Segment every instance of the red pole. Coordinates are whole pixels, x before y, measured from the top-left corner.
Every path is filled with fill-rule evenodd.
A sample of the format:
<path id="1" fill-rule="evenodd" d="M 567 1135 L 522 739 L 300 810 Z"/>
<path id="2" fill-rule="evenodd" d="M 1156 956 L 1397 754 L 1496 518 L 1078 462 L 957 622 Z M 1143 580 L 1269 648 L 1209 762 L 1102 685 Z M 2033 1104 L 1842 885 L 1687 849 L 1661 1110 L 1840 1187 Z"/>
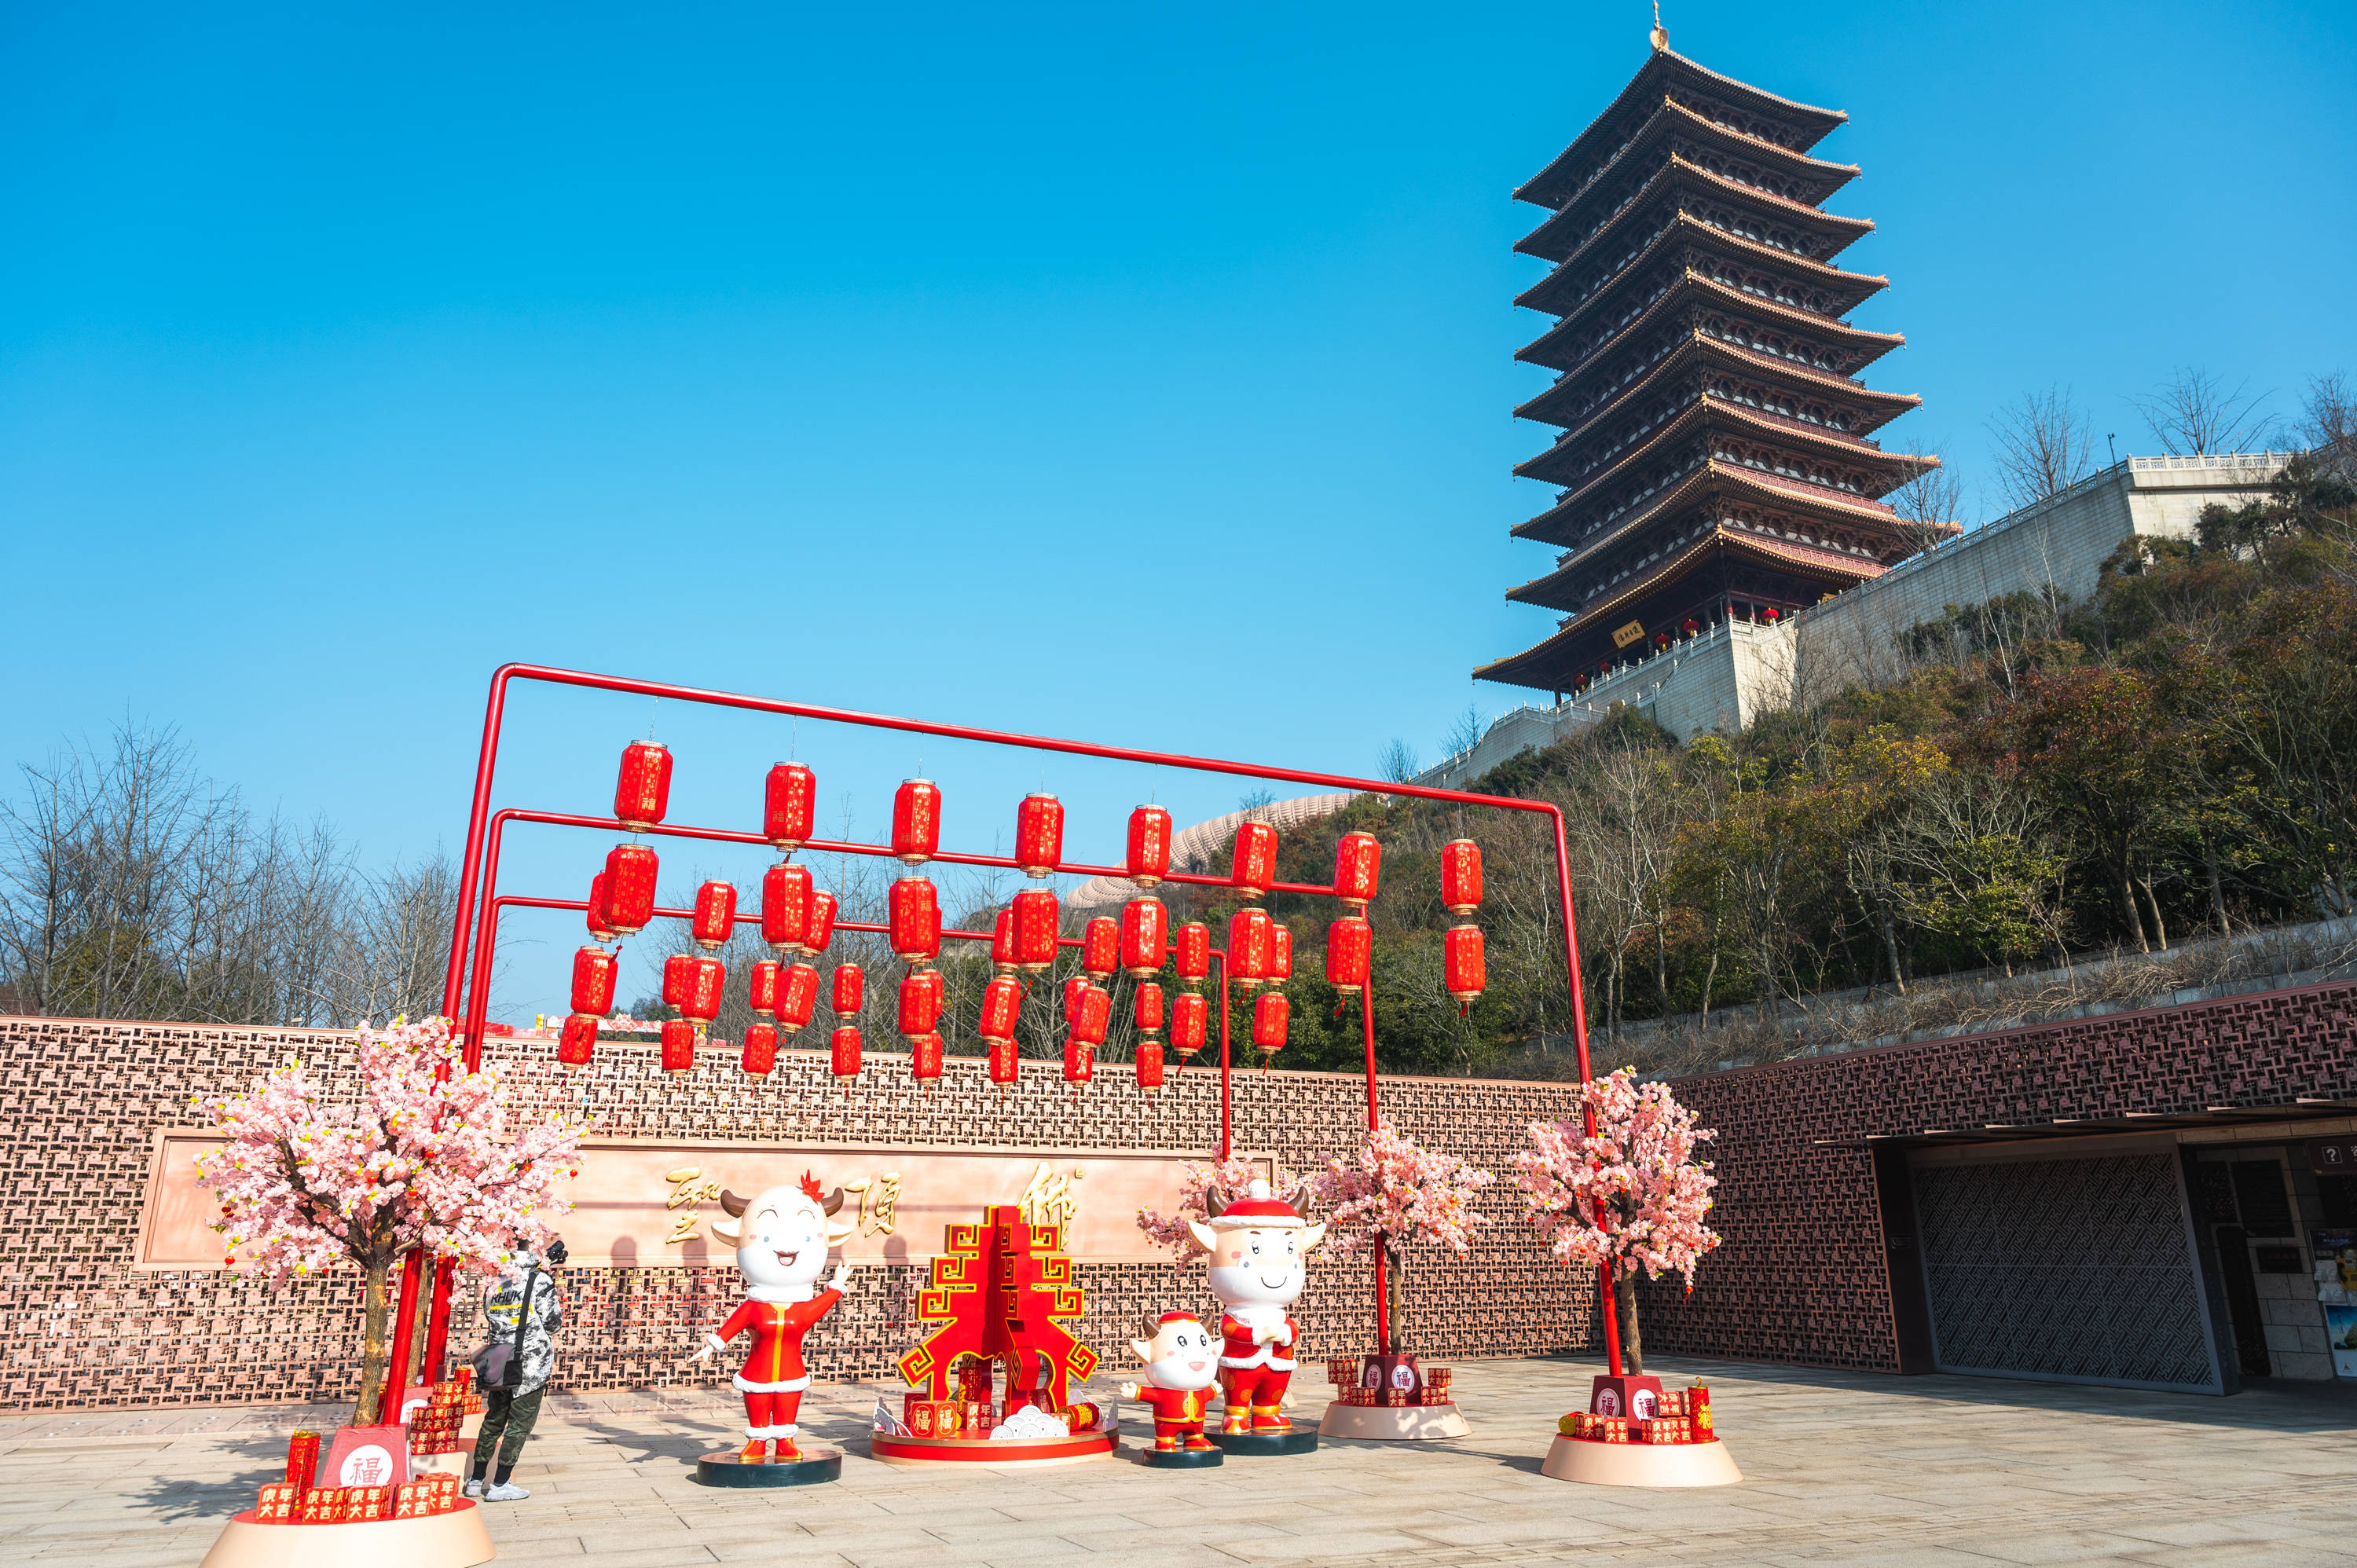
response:
<path id="1" fill-rule="evenodd" d="M 1371 1133 L 1379 1126 L 1379 1115 L 1372 1000 L 1372 973 L 1361 991 L 1368 1129 Z M 1394 1353 L 1389 1324 L 1385 1251 L 1379 1237 L 1373 1251 L 1373 1283 L 1379 1353 L 1388 1356 Z"/>
<path id="2" fill-rule="evenodd" d="M 385 1388 L 380 1399 L 379 1424 L 389 1424 L 400 1422 L 399 1398 L 407 1386 L 410 1354 L 414 1341 L 413 1322 L 420 1287 L 422 1249 L 413 1247 L 404 1256 L 395 1328 L 387 1368 Z"/>
<path id="3" fill-rule="evenodd" d="M 1232 1132 L 1229 1008 L 1230 1003 L 1228 964 L 1224 953 L 1220 955 L 1220 1002 L 1221 1133 L 1220 1159 L 1222 1164 L 1232 1157 Z"/>
<path id="4" fill-rule="evenodd" d="M 1565 918 L 1565 943 L 1577 1066 L 1583 1087 L 1592 1079 L 1592 1070 L 1585 1016 L 1583 986 L 1571 893 L 1566 820 L 1560 809 L 1550 805 L 1558 878 L 1558 892 Z M 1601 1322 L 1609 1376 L 1623 1375 L 1616 1304 L 1609 1265 L 1599 1265 L 1598 1279 Z M 1583 1103 L 1583 1126 L 1586 1136 L 1594 1137 L 1597 1124 L 1592 1108 Z M 1601 1198 L 1596 1204 L 1596 1221 L 1601 1229 L 1607 1213 Z"/>
<path id="5" fill-rule="evenodd" d="M 446 1358 L 449 1313 L 457 1267 L 453 1259 L 441 1259 L 436 1262 L 427 1339 L 421 1380 L 425 1385 L 440 1381 Z"/>

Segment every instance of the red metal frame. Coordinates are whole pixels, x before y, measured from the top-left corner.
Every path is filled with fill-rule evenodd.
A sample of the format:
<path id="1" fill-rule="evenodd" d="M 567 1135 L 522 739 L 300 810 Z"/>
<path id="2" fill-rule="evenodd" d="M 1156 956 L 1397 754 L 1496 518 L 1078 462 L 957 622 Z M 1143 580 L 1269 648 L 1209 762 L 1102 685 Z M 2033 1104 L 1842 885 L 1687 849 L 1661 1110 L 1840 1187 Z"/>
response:
<path id="1" fill-rule="evenodd" d="M 1547 815 L 1552 823 L 1577 1058 L 1583 1083 L 1591 1074 L 1568 865 L 1566 825 L 1562 811 L 1551 802 L 1485 795 L 1425 786 L 984 729 L 537 665 L 508 664 L 496 671 L 488 694 L 441 1013 L 455 1020 L 465 1004 L 464 1048 L 469 1069 L 479 1063 L 498 908 L 504 905 L 586 909 L 586 902 L 498 896 L 495 889 L 500 835 L 507 821 L 626 831 L 616 819 L 504 809 L 494 817 L 490 809 L 510 684 L 521 681 L 644 696 L 998 746 L 1361 792 L 1372 792 Z M 1221 965 L 1222 1119 L 1222 1159 L 1232 1155 L 1228 982 L 1224 961 Z M 1600 1310 L 1610 1372 L 1621 1372 L 1617 1316 L 1609 1279 L 1599 1271 Z M 1370 1128 L 1378 1121 L 1371 990 L 1361 997 Z M 652 834 L 758 844 L 768 843 L 759 833 L 655 824 Z M 447 1281 L 437 1276 L 434 1318 L 428 1333 L 429 1374 L 447 1343 Z M 397 1384 L 409 1360 L 412 1317 L 404 1314 L 397 1326 L 388 1380 Z M 803 853 L 890 855 L 886 846 L 813 840 Z M 944 864 L 1017 868 L 1010 858 L 944 852 L 931 857 Z M 1381 1248 L 1375 1262 L 1379 1337 L 1390 1348 Z M 1123 876 L 1126 868 L 1065 864 L 1055 869 L 1070 875 Z M 1167 880 L 1200 886 L 1228 886 L 1224 877 L 1173 873 Z M 413 1251 L 405 1269 L 404 1288 L 414 1303 L 421 1259 Z M 1330 896 L 1331 887 L 1278 884 L 1276 891 Z M 873 931 L 880 927 L 843 921 L 837 929 Z M 469 985 L 467 961 L 470 946 L 476 958 Z M 1584 1112 L 1587 1132 L 1594 1133 L 1593 1112 Z M 657 913 L 683 918 L 688 910 Z M 953 933 L 987 940 L 987 933 Z"/>

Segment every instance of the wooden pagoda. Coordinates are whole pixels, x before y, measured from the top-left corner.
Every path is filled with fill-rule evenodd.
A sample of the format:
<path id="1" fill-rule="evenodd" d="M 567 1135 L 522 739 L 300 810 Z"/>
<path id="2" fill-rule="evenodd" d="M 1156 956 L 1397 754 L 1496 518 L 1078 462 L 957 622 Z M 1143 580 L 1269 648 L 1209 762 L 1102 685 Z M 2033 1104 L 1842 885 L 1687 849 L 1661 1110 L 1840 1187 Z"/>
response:
<path id="1" fill-rule="evenodd" d="M 1810 156 L 1846 114 L 1791 102 L 1711 71 L 1672 51 L 1657 25 L 1652 55 L 1620 95 L 1560 156 L 1514 194 L 1549 214 L 1515 249 L 1555 264 L 1517 303 L 1557 318 L 1518 359 L 1558 371 L 1555 383 L 1516 410 L 1519 416 L 1560 428 L 1551 446 L 1513 471 L 1559 487 L 1553 504 L 1512 532 L 1558 549 L 1555 569 L 1506 596 L 1564 612 L 1555 636 L 1474 671 L 1479 678 L 1565 693 L 1726 619 L 1771 620 L 1881 573 L 1954 526 L 1910 527 L 1881 499 L 1939 460 L 1883 450 L 1871 434 L 1921 400 L 1867 388 L 1857 376 L 1903 338 L 1852 326 L 1845 316 L 1888 280 L 1843 269 L 1836 258 L 1873 224 L 1821 208 L 1858 169 Z"/>

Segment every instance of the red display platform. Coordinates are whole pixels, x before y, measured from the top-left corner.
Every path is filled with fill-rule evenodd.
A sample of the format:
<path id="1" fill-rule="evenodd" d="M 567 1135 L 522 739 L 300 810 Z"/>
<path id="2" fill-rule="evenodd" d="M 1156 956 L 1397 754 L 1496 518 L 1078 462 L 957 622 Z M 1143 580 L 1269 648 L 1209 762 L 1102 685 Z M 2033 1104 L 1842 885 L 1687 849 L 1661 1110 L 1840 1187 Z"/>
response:
<path id="1" fill-rule="evenodd" d="M 1111 1455 L 1118 1446 L 1116 1435 L 1109 1432 L 1087 1432 L 1061 1439 L 1033 1439 L 994 1441 L 988 1439 L 901 1437 L 877 1432 L 870 1434 L 871 1455 L 878 1461 L 899 1465 L 958 1464 L 1036 1467 L 1089 1462 Z"/>
<path id="2" fill-rule="evenodd" d="M 335 1524 L 262 1522 L 252 1509 L 235 1515 L 202 1561 L 199 1568 L 469 1568 L 496 1557 L 478 1504 L 463 1498 L 456 1509 L 444 1513 L 411 1519 Z"/>
<path id="3" fill-rule="evenodd" d="M 1317 1430 L 1324 1436 L 1351 1439 L 1387 1441 L 1426 1441 L 1448 1439 L 1469 1435 L 1472 1429 L 1455 1403 L 1405 1406 L 1369 1406 L 1348 1404 L 1337 1401 L 1329 1404 Z"/>
<path id="4" fill-rule="evenodd" d="M 1674 1444 L 1611 1443 L 1557 1434 L 1539 1472 L 1548 1477 L 1592 1484 L 1668 1488 L 1707 1487 L 1738 1483 L 1743 1478 L 1723 1443 L 1717 1441 Z"/>

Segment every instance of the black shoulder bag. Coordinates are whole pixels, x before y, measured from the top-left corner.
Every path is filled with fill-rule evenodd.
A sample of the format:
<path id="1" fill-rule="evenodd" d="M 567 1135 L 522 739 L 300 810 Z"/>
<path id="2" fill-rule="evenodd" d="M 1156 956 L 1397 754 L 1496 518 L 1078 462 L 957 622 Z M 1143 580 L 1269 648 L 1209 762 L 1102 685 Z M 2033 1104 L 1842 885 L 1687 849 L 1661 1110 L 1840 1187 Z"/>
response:
<path id="1" fill-rule="evenodd" d="M 531 1304 L 538 1270 L 536 1264 L 528 1268 L 523 1281 L 515 1337 L 511 1343 L 492 1342 L 478 1351 L 473 1359 L 477 1386 L 485 1392 L 514 1393 L 523 1377 L 522 1342 L 529 1320 Z"/>

